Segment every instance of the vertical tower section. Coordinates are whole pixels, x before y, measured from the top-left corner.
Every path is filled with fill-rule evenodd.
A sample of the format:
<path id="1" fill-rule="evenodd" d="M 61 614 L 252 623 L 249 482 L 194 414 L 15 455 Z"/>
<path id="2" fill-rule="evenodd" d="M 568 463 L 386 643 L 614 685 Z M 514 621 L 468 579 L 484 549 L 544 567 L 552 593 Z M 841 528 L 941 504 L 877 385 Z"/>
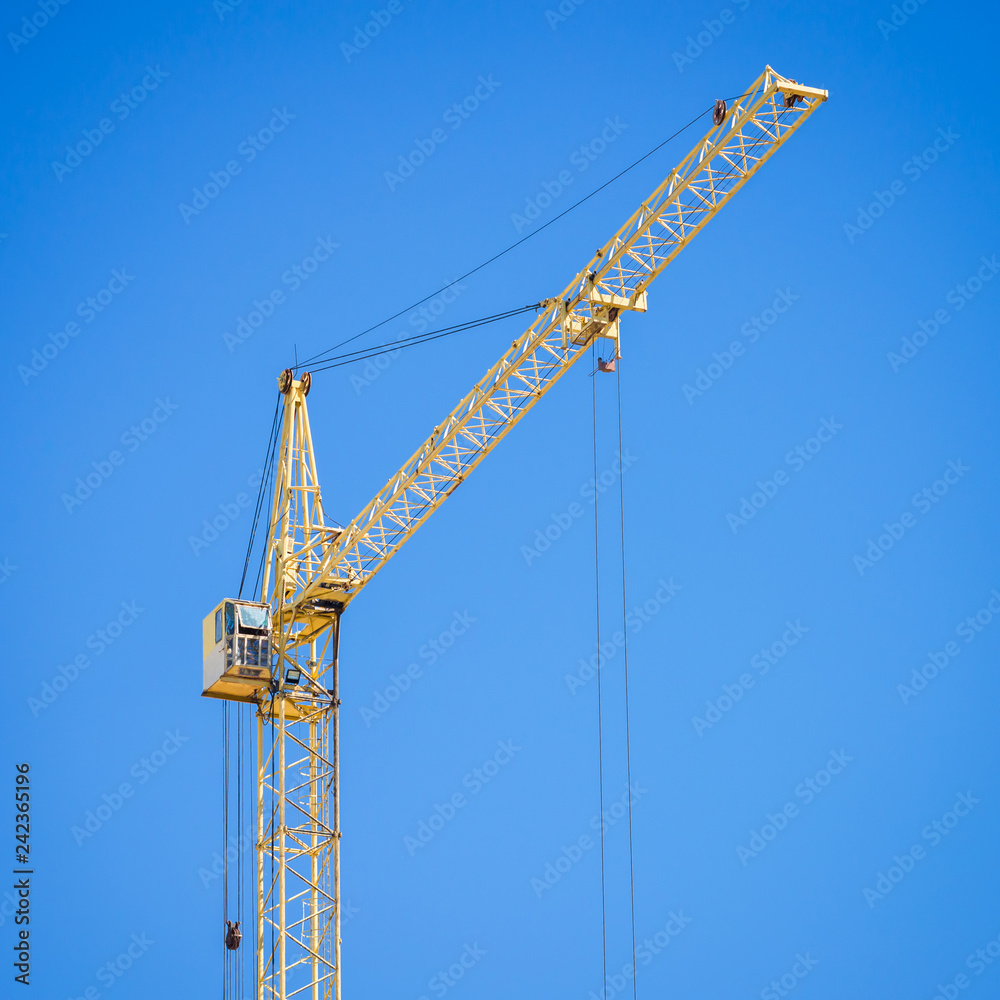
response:
<path id="1" fill-rule="evenodd" d="M 297 380 L 288 369 L 278 379 L 284 399 L 261 601 L 271 606 L 273 663 L 270 688 L 261 692 L 257 715 L 257 908 L 256 912 L 257 1000 L 284 1000 L 299 996 L 313 1000 L 340 1000 L 340 876 L 338 654 L 341 604 L 321 597 L 304 603 L 298 599 L 305 582 L 316 571 L 327 548 L 341 532 L 325 522 L 306 403 L 311 380 L 307 373 Z"/>

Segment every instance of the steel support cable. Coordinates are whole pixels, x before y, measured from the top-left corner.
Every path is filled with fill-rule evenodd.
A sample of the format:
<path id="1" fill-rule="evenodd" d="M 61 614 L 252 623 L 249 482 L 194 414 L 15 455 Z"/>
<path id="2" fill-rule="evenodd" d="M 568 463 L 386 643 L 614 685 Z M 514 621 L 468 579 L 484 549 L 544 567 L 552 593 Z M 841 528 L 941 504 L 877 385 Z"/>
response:
<path id="1" fill-rule="evenodd" d="M 244 584 L 250 561 L 254 542 L 264 499 L 266 495 L 265 486 L 265 477 L 262 471 L 262 478 L 259 487 L 257 500 L 239 589 L 239 596 L 242 598 Z M 264 468 L 268 465 L 270 455 L 275 445 L 277 429 L 279 425 L 279 415 L 281 407 L 281 397 L 279 393 L 276 403 L 271 429 L 268 440 L 268 445 L 265 453 Z"/>
<path id="2" fill-rule="evenodd" d="M 594 505 L 595 510 L 594 523 L 595 595 L 597 647 L 597 664 L 599 775 L 601 854 L 601 892 L 603 980 L 602 995 L 607 1000 L 607 938 L 606 903 L 605 828 L 603 802 L 603 732 L 602 699 L 602 659 L 600 635 L 600 598 L 598 498 L 595 494 Z M 597 405 L 596 380 L 592 380 L 593 438 L 593 462 L 595 483 L 598 475 L 597 464 Z M 596 352 L 596 340 L 591 345 L 593 363 Z"/>
<path id="3" fill-rule="evenodd" d="M 316 360 L 335 361 L 335 364 L 326 364 L 312 371 L 322 371 L 352 363 L 346 359 L 350 355 L 361 355 L 352 360 L 364 361 L 398 349 L 402 346 L 413 346 L 438 338 L 432 334 L 417 335 L 391 344 L 378 345 L 374 348 L 347 353 L 330 358 L 324 356 L 378 328 L 451 286 L 446 285 L 379 323 L 300 363 L 296 360 L 296 369 Z M 590 199 L 693 125 L 704 112 L 693 119 L 686 125 L 604 183 L 543 225 L 455 280 L 460 281 L 486 266 L 538 233 Z M 458 332 L 537 308 L 539 304 L 458 325 L 435 333 L 442 335 Z M 716 184 L 729 179 L 740 169 L 732 165 L 729 170 L 724 171 L 715 178 Z M 748 155 L 763 141 L 763 137 L 757 137 L 745 151 Z M 726 100 L 734 100 L 747 95 L 738 95 Z"/>
<path id="4" fill-rule="evenodd" d="M 427 342 L 513 317 L 540 308 L 543 303 L 539 302 L 489 316 L 433 331 L 355 351 L 333 356 L 324 360 L 323 365 L 310 369 L 314 373 L 365 360 L 408 347 L 417 346 Z"/>
<path id="5" fill-rule="evenodd" d="M 637 1000 L 637 975 L 634 888 L 632 804 L 629 687 L 627 637 L 627 608 L 624 495 L 623 486 L 623 474 L 619 473 L 621 567 L 622 571 L 621 582 L 624 682 L 625 704 L 627 781 L 628 785 L 627 805 L 628 811 L 630 893 L 633 964 L 633 996 Z M 620 459 L 623 453 L 622 412 L 621 403 L 621 378 L 620 357 L 616 366 L 616 384 L 618 427 L 618 450 Z"/>
<path id="6" fill-rule="evenodd" d="M 300 363 L 296 361 L 296 368 L 301 367 L 351 342 L 396 319 L 457 283 L 473 275 L 540 233 L 583 204 L 657 152 L 674 139 L 678 137 L 714 108 L 714 102 L 705 111 L 701 111 L 685 125 L 599 186 L 542 225 L 444 286 L 415 301 L 379 322 L 342 341 L 326 351 L 322 351 Z"/>
<path id="7" fill-rule="evenodd" d="M 272 441 L 270 455 L 261 484 L 265 496 L 272 492 L 273 474 L 279 434 L 277 431 Z M 271 512 L 268 513 L 267 527 L 264 537 L 261 553 L 254 585 L 254 593 L 257 593 L 263 573 L 265 561 L 268 553 L 268 540 L 270 539 L 273 526 L 271 519 Z"/>

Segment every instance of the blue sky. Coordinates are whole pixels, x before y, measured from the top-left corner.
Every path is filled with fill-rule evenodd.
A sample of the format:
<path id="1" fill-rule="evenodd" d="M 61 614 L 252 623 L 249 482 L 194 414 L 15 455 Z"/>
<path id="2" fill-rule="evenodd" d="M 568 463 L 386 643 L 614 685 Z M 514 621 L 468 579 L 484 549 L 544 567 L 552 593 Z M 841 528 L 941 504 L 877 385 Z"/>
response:
<path id="1" fill-rule="evenodd" d="M 32 979 L 42 997 L 214 995 L 221 977 L 221 888 L 198 877 L 221 848 L 221 705 L 200 698 L 200 618 L 238 587 L 251 516 L 246 510 L 210 540 L 203 525 L 256 489 L 280 368 L 329 347 L 436 290 L 567 208 L 720 98 L 739 94 L 765 67 L 830 91 L 830 98 L 651 287 L 647 315 L 625 317 L 620 378 L 625 461 L 618 460 L 616 378 L 598 377 L 597 466 L 611 485 L 600 495 L 602 639 L 622 626 L 617 487 L 624 488 L 636 934 L 639 996 L 759 996 L 844 997 L 996 995 L 1000 969 L 975 955 L 1000 950 L 997 745 L 998 568 L 996 139 L 989 106 L 998 15 L 988 4 L 884 3 L 450 3 L 123 4 L 17 0 L 3 12 L 4 203 L 0 211 L 6 454 L 0 593 L 11 646 L 2 760 L 12 797 L 16 763 L 32 764 Z M 440 997 L 438 972 L 475 953 L 452 998 L 602 994 L 597 713 L 594 606 L 592 381 L 582 365 L 557 386 L 405 547 L 343 619 L 343 715 L 344 989 L 354 996 Z M 309 402 L 326 510 L 347 523 L 522 329 L 517 318 L 404 352 L 383 369 L 348 367 L 317 374 Z M 556 295 L 692 145 L 708 118 L 566 217 L 457 287 L 434 322 L 461 322 Z M 608 996 L 632 989 L 627 825 L 611 811 L 606 837 Z M 626 797 L 623 651 L 613 640 L 603 675 L 605 809 Z M 406 843 L 441 804 L 465 788 L 468 803 L 419 851 Z M 412 662 L 423 672 L 386 712 L 365 714 Z M 426 320 L 414 309 L 358 343 L 417 332 Z M 89 837 L 72 833 L 108 798 L 120 805 Z M 499 752 L 505 763 L 472 794 L 475 771 Z M 15 937 L 2 889 L 0 942 L 9 956 Z M 427 645 L 459 622 L 463 631 L 440 657 Z M 383 23 L 364 48 L 355 43 L 374 10 Z M 274 306 L 259 327 L 240 326 L 265 299 Z M 534 546 L 549 526 L 567 525 L 544 553 Z M 407 177 L 399 160 L 431 149 Z"/>

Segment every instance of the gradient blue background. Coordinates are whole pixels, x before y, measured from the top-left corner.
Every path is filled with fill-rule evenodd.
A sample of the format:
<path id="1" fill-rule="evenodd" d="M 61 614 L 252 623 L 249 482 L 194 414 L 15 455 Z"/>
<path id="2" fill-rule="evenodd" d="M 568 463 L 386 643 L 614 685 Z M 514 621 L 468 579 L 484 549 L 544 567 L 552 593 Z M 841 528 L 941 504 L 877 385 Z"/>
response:
<path id="1" fill-rule="evenodd" d="M 222 964 L 221 889 L 198 878 L 221 847 L 221 705 L 200 698 L 200 618 L 237 588 L 251 518 L 247 512 L 196 556 L 189 542 L 260 466 L 280 369 L 404 307 L 515 240 L 514 215 L 564 168 L 575 178 L 538 225 L 648 150 L 719 97 L 741 93 L 767 64 L 832 96 L 651 288 L 649 314 L 626 318 L 621 378 L 625 445 L 637 459 L 624 476 L 629 607 L 651 598 L 662 577 L 682 589 L 630 642 L 632 776 L 646 790 L 634 808 L 635 927 L 641 941 L 680 909 L 692 922 L 638 975 L 639 996 L 756 997 L 807 951 L 819 962 L 794 991 L 803 998 L 928 998 L 964 970 L 977 997 L 997 994 L 1000 967 L 971 975 L 964 959 L 999 934 L 996 622 L 906 707 L 896 688 L 999 588 L 996 329 L 1000 282 L 989 284 L 959 313 L 945 297 L 999 247 L 993 98 L 997 17 L 992 5 L 927 2 L 885 39 L 891 3 L 751 3 L 681 72 L 673 59 L 724 5 L 588 2 L 552 27 L 549 0 L 500 4 L 410 3 L 362 53 L 343 55 L 371 5 L 245 1 L 222 15 L 209 3 L 69 3 L 23 48 L 0 42 L 4 132 L 0 254 L 5 442 L 1 597 L 7 646 L 2 758 L 9 802 L 15 761 L 31 761 L 34 786 L 34 992 L 43 998 L 219 996 Z M 540 900 L 530 886 L 598 812 L 596 683 L 571 694 L 564 678 L 595 650 L 592 509 L 530 566 L 521 549 L 575 500 L 592 473 L 591 382 L 582 364 L 540 404 L 398 556 L 343 620 L 344 891 L 356 914 L 344 928 L 344 997 L 432 997 L 427 981 L 476 942 L 487 954 L 449 994 L 459 997 L 585 997 L 602 989 L 600 863 L 593 849 Z M 523 327 L 513 320 L 405 353 L 366 386 L 347 367 L 318 375 L 309 400 L 327 511 L 346 523 Z M 541 235 L 474 277 L 440 322 L 456 322 L 556 295 L 695 140 L 694 129 Z M 402 842 L 501 741 L 524 749 L 413 858 Z M 699 736 L 691 723 L 792 619 L 810 631 L 713 729 Z M 322 237 L 341 247 L 246 343 L 230 353 L 222 338 Z M 627 829 L 619 822 L 607 836 L 608 973 L 630 962 Z M 844 429 L 735 536 L 725 519 L 827 417 Z M 119 268 L 135 276 L 127 289 L 27 386 L 17 371 Z M 971 469 L 873 569 L 860 576 L 852 561 L 956 459 Z M 407 181 L 390 192 L 384 175 L 489 73 L 501 86 Z M 681 389 L 786 287 L 799 298 L 703 397 L 689 404 Z M 384 716 L 367 727 L 360 713 L 460 611 L 477 622 Z M 278 107 L 296 118 L 188 225 L 178 210 Z M 72 514 L 60 498 L 166 397 L 178 409 Z M 28 705 L 127 601 L 145 610 L 43 711 Z M 621 795 L 625 778 L 621 655 L 608 662 L 605 691 L 607 802 Z M 613 631 L 621 614 L 615 489 L 602 502 L 603 629 Z M 928 856 L 873 909 L 862 895 L 899 853 L 923 842 Z M 894 374 L 886 355 L 939 307 L 953 318 L 911 362 Z M 735 852 L 786 801 L 800 801 L 800 815 L 745 867 Z M 70 830 L 127 779 L 137 792 L 95 835 L 78 846 Z M 62 181 L 51 164 L 107 115 L 116 129 Z M 616 452 L 615 380 L 598 381 L 600 469 Z M 853 243 L 843 227 L 898 178 L 907 192 Z M 920 832 L 969 790 L 981 803 L 934 849 Z M 135 933 L 156 942 L 110 990 L 96 976 Z M 168 75 L 124 122 L 108 114 L 111 101 L 143 79 L 148 64 Z M 793 790 L 841 749 L 854 759 L 809 806 Z M 581 174 L 569 157 L 617 116 L 628 128 Z M 903 170 L 941 128 L 961 136 L 916 183 Z M 129 773 L 173 730 L 187 740 L 142 786 Z M 35 4 L 7 4 L 0 29 L 14 32 Z M 9 809 L 0 871 L 13 865 Z M 404 317 L 362 341 L 410 330 Z M 0 946 L 10 958 L 13 924 L 4 918 Z M 18 996 L 5 959 L 1 995 Z"/>

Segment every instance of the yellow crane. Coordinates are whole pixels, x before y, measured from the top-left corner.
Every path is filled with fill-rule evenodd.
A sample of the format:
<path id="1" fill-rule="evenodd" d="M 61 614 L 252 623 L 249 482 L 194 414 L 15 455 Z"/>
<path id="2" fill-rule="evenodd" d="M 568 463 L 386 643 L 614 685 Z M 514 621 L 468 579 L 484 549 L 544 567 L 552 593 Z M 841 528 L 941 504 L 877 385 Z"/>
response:
<path id="1" fill-rule="evenodd" d="M 346 528 L 329 525 L 325 518 L 306 403 L 312 377 L 285 369 L 277 379 L 284 402 L 260 601 L 225 600 L 203 620 L 203 695 L 256 705 L 256 996 L 258 1000 L 341 999 L 339 728 L 338 652 L 341 615 L 373 577 L 494 447 L 599 337 L 607 341 L 612 359 L 618 359 L 622 313 L 647 310 L 647 287 L 828 95 L 828 91 L 802 85 L 767 69 L 731 107 L 717 101 L 708 132 L 558 296 L 543 301 L 540 314 Z M 239 946 L 231 931 L 226 943 Z"/>

